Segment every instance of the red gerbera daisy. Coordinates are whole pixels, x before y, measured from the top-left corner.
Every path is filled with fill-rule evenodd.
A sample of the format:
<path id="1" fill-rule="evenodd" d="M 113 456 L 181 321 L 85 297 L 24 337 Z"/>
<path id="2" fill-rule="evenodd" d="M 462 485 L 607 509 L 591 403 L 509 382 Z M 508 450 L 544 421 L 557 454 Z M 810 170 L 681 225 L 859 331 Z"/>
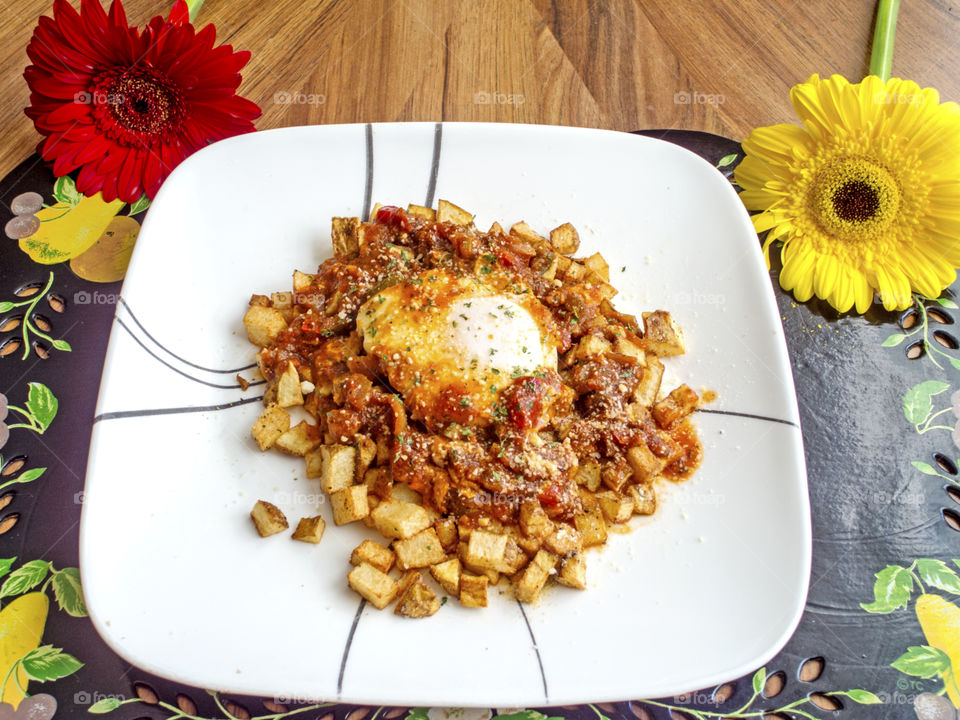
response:
<path id="1" fill-rule="evenodd" d="M 114 0 L 108 15 L 98 0 L 82 0 L 79 14 L 64 0 L 54 0 L 53 18 L 41 17 L 26 52 L 33 63 L 23 72 L 31 91 L 31 105 L 25 111 L 45 138 L 37 148 L 44 160 L 53 162 L 54 174 L 59 177 L 80 168 L 77 189 L 88 196 L 100 192 L 106 202 L 118 198 L 132 204 L 144 193 L 153 198 L 164 178 L 187 156 L 213 141 L 254 130 L 252 121 L 261 115 L 259 106 L 235 93 L 241 81 L 240 70 L 250 58 L 249 51 L 234 52 L 230 45 L 215 46 L 215 28 L 210 24 L 198 31 L 190 24 L 186 3 L 178 0 L 167 20 L 155 16 L 143 30 L 129 26 L 120 0 Z"/>

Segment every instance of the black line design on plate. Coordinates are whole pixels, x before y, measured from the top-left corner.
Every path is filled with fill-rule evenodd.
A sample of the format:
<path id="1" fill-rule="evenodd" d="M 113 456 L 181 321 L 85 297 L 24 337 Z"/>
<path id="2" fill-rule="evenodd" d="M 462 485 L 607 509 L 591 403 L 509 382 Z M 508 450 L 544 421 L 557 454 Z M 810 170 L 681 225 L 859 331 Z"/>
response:
<path id="1" fill-rule="evenodd" d="M 434 130 L 434 142 L 429 183 L 424 206 L 428 208 L 432 208 L 435 194 L 439 167 L 442 139 L 442 123 L 436 123 Z"/>
<path id="2" fill-rule="evenodd" d="M 241 389 L 241 384 L 226 385 L 212 383 L 202 379 L 194 377 L 170 364 L 149 349 L 130 329 L 119 317 L 116 317 L 116 321 L 145 352 L 168 368 L 180 375 L 193 381 L 199 383 L 215 388 L 222 389 Z M 248 387 L 264 384 L 266 380 L 253 382 L 248 384 Z"/>
<path id="3" fill-rule="evenodd" d="M 181 357 L 167 348 L 154 338 L 150 333 L 138 319 L 122 296 L 119 300 L 120 304 L 124 307 L 139 329 L 154 343 L 165 352 L 183 363 L 200 370 L 218 374 L 231 374 L 257 367 L 254 363 L 235 369 L 219 370 L 205 367 L 191 362 Z"/>
<path id="4" fill-rule="evenodd" d="M 800 429 L 799 425 L 792 421 L 776 418 L 748 413 L 722 410 L 698 408 L 697 412 L 711 414 L 715 414 L 748 418 L 788 425 Z"/>
<path id="5" fill-rule="evenodd" d="M 549 702 L 549 696 L 548 687 L 541 656 L 533 630 L 526 614 L 522 603 L 518 599 L 517 603 L 526 626 L 535 652 L 543 686 L 545 702 Z"/>
<path id="6" fill-rule="evenodd" d="M 107 420 L 173 414 L 186 414 L 198 412 L 217 411 L 231 408 L 263 400 L 261 395 L 216 405 L 204 406 L 194 406 L 121 411 L 106 412 L 96 416 L 93 421 L 94 425 L 102 420 Z"/>
<path id="7" fill-rule="evenodd" d="M 366 605 L 366 599 L 361 599 L 350 629 L 343 651 L 340 666 L 337 684 L 337 692 L 338 700 L 341 694 L 345 669 L 348 657 L 356 630 L 361 616 Z"/>
<path id="8" fill-rule="evenodd" d="M 372 189 L 374 165 L 373 150 L 373 133 L 372 124 L 367 123 L 365 129 L 366 168 L 365 173 L 365 184 L 362 219 L 365 221 L 370 219 L 370 214 L 372 198 Z"/>

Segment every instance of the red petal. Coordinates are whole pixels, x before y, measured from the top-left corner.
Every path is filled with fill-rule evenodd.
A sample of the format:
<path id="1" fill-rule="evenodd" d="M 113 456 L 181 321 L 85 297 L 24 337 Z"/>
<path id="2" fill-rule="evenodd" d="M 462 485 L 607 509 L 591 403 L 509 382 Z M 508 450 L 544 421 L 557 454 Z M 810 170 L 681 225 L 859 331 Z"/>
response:
<path id="1" fill-rule="evenodd" d="M 140 151 L 130 150 L 127 155 L 120 169 L 118 179 L 118 197 L 126 202 L 131 203 L 135 202 L 142 193 L 143 157 Z"/>
<path id="2" fill-rule="evenodd" d="M 181 25 L 190 22 L 188 6 L 184 0 L 177 0 L 172 8 L 168 18 L 168 22 L 174 25 Z"/>

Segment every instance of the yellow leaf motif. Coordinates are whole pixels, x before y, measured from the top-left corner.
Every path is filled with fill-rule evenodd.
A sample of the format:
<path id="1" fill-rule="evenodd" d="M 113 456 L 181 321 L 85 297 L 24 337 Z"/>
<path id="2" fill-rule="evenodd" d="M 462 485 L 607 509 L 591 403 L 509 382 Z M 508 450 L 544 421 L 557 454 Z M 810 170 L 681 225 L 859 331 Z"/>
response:
<path id="1" fill-rule="evenodd" d="M 18 686 L 26 690 L 29 679 L 22 668 L 18 668 L 16 680 L 11 672 L 15 663 L 39 646 L 47 616 L 49 601 L 46 595 L 41 592 L 31 592 L 14 599 L 0 612 L 0 682 L 6 682 L 0 689 L 0 702 L 9 703 L 15 710 L 25 696 Z"/>
<path id="2" fill-rule="evenodd" d="M 99 193 L 91 197 L 83 196 L 74 207 L 62 202 L 40 210 L 36 214 L 41 223 L 40 229 L 32 235 L 19 241 L 20 248 L 36 262 L 42 264 L 54 264 L 71 259 L 83 253 L 95 243 L 125 203 L 119 199 L 107 204 Z"/>
<path id="3" fill-rule="evenodd" d="M 960 668 L 960 608 L 938 595 L 924 594 L 919 597 L 916 604 L 917 617 L 929 645 L 943 651 L 951 660 L 951 669 L 944 672 L 943 679 L 948 697 L 956 708 L 960 708 L 960 687 L 956 673 Z"/>

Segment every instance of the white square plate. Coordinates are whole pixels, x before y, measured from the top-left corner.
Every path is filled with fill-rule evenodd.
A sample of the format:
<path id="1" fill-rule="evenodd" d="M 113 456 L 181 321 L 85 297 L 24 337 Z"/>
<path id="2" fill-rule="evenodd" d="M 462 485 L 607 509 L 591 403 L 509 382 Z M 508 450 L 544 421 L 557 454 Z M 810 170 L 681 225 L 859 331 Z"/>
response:
<path id="1" fill-rule="evenodd" d="M 782 647 L 799 621 L 807 589 L 811 546 L 808 501 L 796 399 L 776 305 L 751 223 L 730 184 L 704 160 L 670 143 L 622 133 L 559 127 L 469 124 L 390 124 L 292 128 L 251 134 L 215 144 L 185 161 L 163 186 L 145 222 L 125 284 L 107 355 L 90 455 L 81 528 L 81 570 L 89 612 L 99 633 L 117 653 L 148 672 L 206 688 L 277 697 L 395 705 L 536 706 L 671 695 L 738 677 L 765 663 Z M 476 213 L 478 227 L 524 219 L 542 233 L 568 220 L 581 231 L 581 255 L 600 250 L 610 262 L 618 309 L 631 313 L 660 308 L 671 310 L 685 331 L 689 353 L 669 363 L 672 380 L 717 391 L 718 399 L 697 417 L 706 457 L 693 481 L 663 490 L 660 510 L 590 555 L 588 591 L 551 590 L 535 608 L 494 593 L 490 607 L 477 611 L 449 602 L 432 618 L 414 621 L 362 606 L 345 581 L 350 550 L 370 532 L 363 527 L 334 527 L 328 505 L 320 508 L 329 526 L 320 545 L 291 542 L 288 534 L 260 540 L 247 515 L 257 498 L 272 499 L 293 520 L 315 512 L 321 492 L 296 459 L 257 452 L 248 432 L 259 411 L 259 386 L 241 391 L 234 375 L 254 358 L 240 321 L 251 293 L 288 289 L 293 268 L 312 272 L 330 253 L 330 217 L 362 214 L 371 202 L 428 204 L 446 198 Z"/>

